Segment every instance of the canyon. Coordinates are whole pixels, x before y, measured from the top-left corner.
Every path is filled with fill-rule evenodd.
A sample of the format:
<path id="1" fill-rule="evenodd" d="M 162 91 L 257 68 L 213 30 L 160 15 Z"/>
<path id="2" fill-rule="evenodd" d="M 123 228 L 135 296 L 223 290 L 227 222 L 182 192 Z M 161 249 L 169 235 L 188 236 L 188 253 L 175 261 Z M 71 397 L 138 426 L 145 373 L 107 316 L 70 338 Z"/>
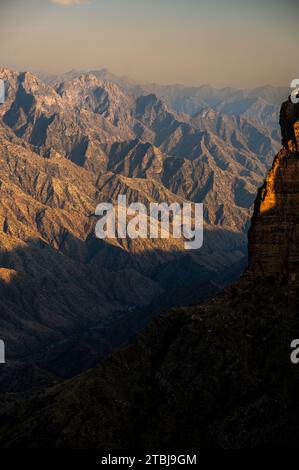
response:
<path id="1" fill-rule="evenodd" d="M 298 274 L 298 264 L 287 263 L 298 251 L 297 231 L 290 233 L 288 224 L 280 225 L 281 208 L 288 214 L 292 214 L 292 224 L 297 222 L 298 173 L 293 174 L 299 157 L 282 150 L 277 156 L 256 201 L 249 237 L 249 266 L 238 282 L 208 299 L 191 306 L 174 308 L 154 319 L 130 346 L 121 349 L 96 367 L 69 380 L 32 394 L 4 394 L 0 403 L 0 447 L 5 448 L 113 449 L 152 448 L 162 450 L 168 447 L 206 449 L 287 449 L 296 447 L 299 428 L 298 373 L 290 358 L 291 339 L 299 334 L 298 307 L 298 287 L 293 282 L 293 273 Z M 269 233 L 279 232 L 282 248 L 288 243 L 288 250 L 281 250 L 273 259 L 273 245 L 267 238 Z M 287 190 L 281 191 L 282 174 L 287 183 Z M 282 276 L 276 269 L 277 265 L 287 267 Z M 252 248 L 257 248 L 259 259 Z"/>
<path id="2" fill-rule="evenodd" d="M 278 101 L 284 91 L 267 87 L 253 91 L 200 89 L 192 90 L 179 87 L 132 86 L 104 71 L 81 73 L 74 72 L 61 77 L 38 77 L 29 72 L 18 72 L 3 68 L 0 77 L 5 82 L 6 100 L 0 107 L 0 293 L 1 313 L 0 336 L 6 343 L 7 363 L 0 373 L 0 389 L 20 391 L 45 386 L 75 375 L 95 365 L 121 345 L 127 344 L 157 313 L 175 306 L 195 303 L 212 295 L 237 280 L 247 264 L 247 233 L 256 192 L 280 146 L 277 125 Z M 103 202 L 115 203 L 120 194 L 126 195 L 128 204 L 140 202 L 148 209 L 152 203 L 204 203 L 204 244 L 200 250 L 185 250 L 182 239 L 96 239 L 94 232 L 97 219 L 94 215 L 97 205 Z"/>

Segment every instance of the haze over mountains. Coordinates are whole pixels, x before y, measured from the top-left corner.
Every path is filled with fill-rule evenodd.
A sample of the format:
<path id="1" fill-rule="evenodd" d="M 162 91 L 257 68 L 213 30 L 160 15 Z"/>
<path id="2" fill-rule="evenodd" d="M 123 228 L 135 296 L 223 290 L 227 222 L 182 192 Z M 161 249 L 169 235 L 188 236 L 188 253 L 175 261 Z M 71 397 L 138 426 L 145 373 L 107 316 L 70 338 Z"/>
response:
<path id="1" fill-rule="evenodd" d="M 10 359 L 19 360 L 24 356 L 32 358 L 49 373 L 65 375 L 68 350 L 70 358 L 78 348 L 82 360 L 76 369 L 82 370 L 126 339 L 154 313 L 170 305 L 187 304 L 205 296 L 237 278 L 246 264 L 246 233 L 257 189 L 280 146 L 277 122 L 278 105 L 288 91 L 267 87 L 249 91 L 226 89 L 144 86 L 111 75 L 105 70 L 84 74 L 72 72 L 64 76 L 39 78 L 28 72 L 20 73 L 0 68 L 0 77 L 6 81 L 7 100 L 0 108 L 0 131 L 1 197 L 0 222 L 1 250 L 0 255 L 3 322 L 0 328 L 0 337 L 6 339 Z M 200 251 L 185 251 L 181 240 L 97 240 L 94 235 L 96 205 L 102 201 L 115 201 L 119 194 L 126 194 L 128 202 L 142 202 L 148 207 L 151 202 L 203 202 L 205 222 L 204 245 Z M 65 363 L 59 369 L 59 356 L 50 349 L 52 344 L 60 344 Z M 73 345 L 80 331 L 87 339 Z M 46 358 L 39 355 L 40 350 L 47 351 Z"/>

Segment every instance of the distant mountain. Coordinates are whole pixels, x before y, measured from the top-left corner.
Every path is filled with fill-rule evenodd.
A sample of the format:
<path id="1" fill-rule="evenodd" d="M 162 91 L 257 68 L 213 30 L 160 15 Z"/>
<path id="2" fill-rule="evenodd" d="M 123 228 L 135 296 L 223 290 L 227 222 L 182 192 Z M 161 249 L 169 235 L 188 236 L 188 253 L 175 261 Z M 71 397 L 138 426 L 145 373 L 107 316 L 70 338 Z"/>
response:
<path id="1" fill-rule="evenodd" d="M 76 70 L 74 69 L 62 74 L 58 75 L 53 75 L 42 73 L 37 74 L 42 81 L 50 86 L 54 86 L 58 84 L 73 80 L 83 75 L 92 75 L 102 81 L 107 81 L 118 84 L 122 88 L 126 91 L 131 92 L 136 88 L 136 91 L 140 86 L 138 82 L 126 76 L 118 76 L 112 73 L 106 68 L 92 70 Z"/>
<path id="2" fill-rule="evenodd" d="M 193 117 L 177 113 L 153 94 L 137 97 L 124 92 L 114 83 L 98 80 L 94 75 L 85 75 L 56 85 L 54 89 L 45 85 L 31 74 L 12 74 L 8 73 L 8 100 L 0 111 L 4 123 L 13 129 L 16 134 L 33 146 L 33 150 L 46 156 L 54 151 L 95 173 L 110 171 L 132 177 L 151 177 L 163 183 L 167 188 L 185 198 L 197 202 L 206 201 L 206 220 L 210 223 L 244 231 L 249 213 L 242 209 L 249 209 L 253 201 L 255 189 L 261 180 L 279 146 L 270 123 L 263 127 L 259 123 L 241 116 L 229 116 L 206 107 Z M 220 216 L 215 216 L 217 206 L 222 207 Z M 213 187 L 218 181 L 222 181 L 222 189 Z"/>
<path id="3" fill-rule="evenodd" d="M 259 103 L 254 116 L 252 105 L 243 107 L 240 116 L 233 113 L 233 94 L 238 100 L 241 92 L 230 89 L 222 90 L 220 94 L 227 104 L 227 114 L 215 108 L 221 104 L 214 89 L 204 86 L 201 92 L 206 104 L 193 115 L 176 110 L 155 93 L 137 94 L 134 82 L 125 87 L 105 71 L 93 74 L 79 74 L 73 71 L 62 77 L 50 77 L 47 84 L 29 72 L 18 73 L 7 69 L 0 69 L 0 78 L 4 79 L 7 91 L 7 100 L 0 108 L 0 151 L 2 203 L 0 215 L 1 254 L 0 258 L 1 284 L 4 290 L 2 305 L 6 323 L 0 327 L 0 337 L 6 339 L 11 360 L 18 361 L 25 357 L 32 359 L 38 368 L 46 371 L 45 380 L 57 374 L 64 375 L 69 368 L 67 364 L 78 344 L 72 342 L 82 330 L 84 339 L 79 341 L 85 359 L 70 374 L 91 366 L 96 359 L 105 355 L 114 347 L 128 340 L 155 312 L 173 305 L 190 303 L 207 296 L 235 280 L 246 265 L 246 235 L 256 191 L 280 145 L 275 130 Z M 204 244 L 202 250 L 186 252 L 181 239 L 136 240 L 124 239 L 97 240 L 94 235 L 96 219 L 92 214 L 100 201 L 114 202 L 119 194 L 126 194 L 128 202 L 142 202 L 148 207 L 151 202 L 203 202 L 205 222 Z M 65 351 L 65 360 L 59 361 L 54 350 Z M 41 356 L 37 353 L 41 347 L 45 353 Z"/>
<path id="4" fill-rule="evenodd" d="M 141 84 L 134 80 L 128 77 L 114 75 L 106 69 L 100 69 L 98 70 L 91 70 L 79 71 L 73 70 L 61 75 L 55 75 L 39 74 L 40 78 L 46 83 L 52 86 L 59 83 L 75 79 L 84 74 L 91 74 L 95 76 L 100 80 L 113 82 L 117 84 L 124 90 L 138 96 L 150 94 L 154 94 L 160 98 L 178 112 L 182 112 L 193 115 L 204 108 L 208 106 L 220 111 L 227 105 L 227 109 L 231 110 L 232 114 L 237 115 L 244 112 L 248 107 L 253 105 L 256 101 L 261 100 L 269 105 L 274 106 L 276 110 L 290 93 L 289 87 L 276 87 L 269 85 L 262 86 L 251 89 L 239 89 L 230 87 L 216 88 L 209 85 L 204 85 L 196 87 L 186 86 L 178 84 L 169 85 L 147 84 Z M 265 113 L 264 118 L 270 119 Z M 272 123 L 277 125 L 277 121 Z"/>

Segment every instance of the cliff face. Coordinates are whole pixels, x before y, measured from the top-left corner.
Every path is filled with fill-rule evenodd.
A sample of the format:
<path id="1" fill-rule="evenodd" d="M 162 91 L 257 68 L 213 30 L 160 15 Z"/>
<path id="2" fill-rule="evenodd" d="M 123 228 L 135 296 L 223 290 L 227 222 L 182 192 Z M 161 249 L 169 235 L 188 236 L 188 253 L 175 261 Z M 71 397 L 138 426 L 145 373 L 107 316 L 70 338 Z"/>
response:
<path id="1" fill-rule="evenodd" d="M 283 148 L 277 155 L 270 171 L 263 186 L 259 191 L 252 220 L 252 224 L 248 236 L 249 240 L 249 275 L 267 277 L 278 276 L 297 284 L 299 280 L 299 214 L 298 210 L 299 204 L 299 156 L 295 154 L 290 154 Z"/>

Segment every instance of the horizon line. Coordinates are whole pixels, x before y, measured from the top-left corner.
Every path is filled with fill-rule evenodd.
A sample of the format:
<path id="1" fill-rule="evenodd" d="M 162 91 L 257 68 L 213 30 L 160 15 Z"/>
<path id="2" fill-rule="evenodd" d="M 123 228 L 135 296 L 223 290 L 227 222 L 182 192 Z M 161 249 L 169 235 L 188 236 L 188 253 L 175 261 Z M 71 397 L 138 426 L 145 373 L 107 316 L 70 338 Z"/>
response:
<path id="1" fill-rule="evenodd" d="M 20 73 L 28 72 L 38 77 L 41 75 L 46 75 L 50 77 L 64 76 L 72 72 L 81 73 L 82 75 L 87 74 L 91 74 L 94 72 L 105 71 L 116 77 L 116 78 L 125 80 L 126 79 L 134 82 L 136 86 L 145 86 L 154 85 L 162 87 L 168 87 L 175 86 L 187 88 L 197 88 L 210 87 L 219 90 L 227 89 L 228 88 L 241 91 L 248 90 L 254 90 L 260 88 L 270 88 L 283 89 L 290 88 L 290 85 L 274 85 L 269 83 L 265 83 L 250 87 L 244 87 L 244 88 L 228 85 L 219 86 L 208 83 L 197 84 L 191 85 L 178 82 L 169 82 L 165 84 L 160 83 L 151 81 L 147 82 L 140 81 L 126 74 L 119 74 L 115 73 L 106 67 L 77 69 L 78 68 L 72 68 L 68 70 L 61 72 L 48 72 L 44 70 L 40 70 L 30 67 L 26 69 L 15 66 L 14 67 L 8 66 L 0 66 L 0 69 L 4 68 Z M 291 78 L 290 84 L 292 80 Z"/>

